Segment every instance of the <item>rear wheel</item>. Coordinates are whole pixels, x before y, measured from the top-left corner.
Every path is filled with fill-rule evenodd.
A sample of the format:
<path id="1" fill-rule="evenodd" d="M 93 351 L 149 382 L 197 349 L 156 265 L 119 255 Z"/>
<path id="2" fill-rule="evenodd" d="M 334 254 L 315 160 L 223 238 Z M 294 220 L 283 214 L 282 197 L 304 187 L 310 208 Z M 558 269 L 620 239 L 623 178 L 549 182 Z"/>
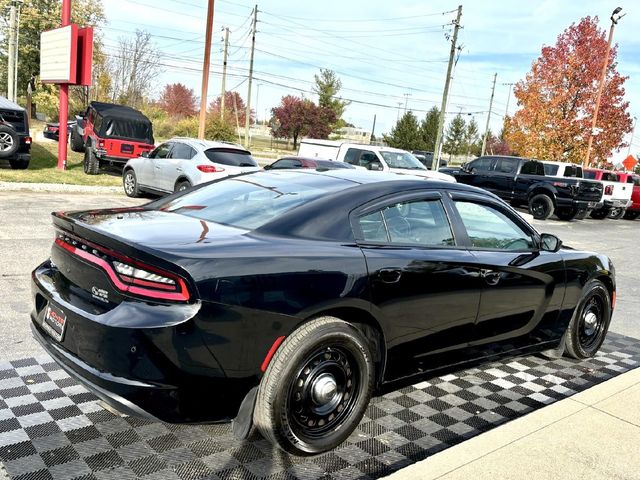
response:
<path id="1" fill-rule="evenodd" d="M 174 192 L 180 192 L 188 189 L 192 186 L 190 182 L 186 180 L 184 180 L 176 183 L 175 187 Z"/>
<path id="2" fill-rule="evenodd" d="M 88 146 L 84 153 L 84 160 L 83 165 L 85 173 L 91 175 L 95 175 L 99 173 L 100 164 L 98 159 L 95 155 L 92 148 Z"/>
<path id="3" fill-rule="evenodd" d="M 598 280 L 592 280 L 584 287 L 582 296 L 575 310 L 565 336 L 565 345 L 566 353 L 575 359 L 583 359 L 593 357 L 604 341 L 611 319 L 611 303 L 609 292 L 603 283 Z"/>
<path id="4" fill-rule="evenodd" d="M 125 193 L 127 196 L 135 198 L 140 196 L 140 193 L 135 173 L 132 169 L 128 169 L 123 176 L 123 186 Z"/>
<path id="5" fill-rule="evenodd" d="M 592 211 L 590 214 L 591 218 L 600 220 L 605 219 L 608 215 L 610 210 L 607 208 L 603 208 L 601 209 Z"/>
<path id="6" fill-rule="evenodd" d="M 640 211 L 629 211 L 627 210 L 624 215 L 624 219 L 630 220 L 634 220 L 638 218 L 640 215 Z"/>
<path id="7" fill-rule="evenodd" d="M 10 159 L 9 162 L 12 169 L 27 169 L 30 163 L 29 159 Z"/>
<path id="8" fill-rule="evenodd" d="M 17 151 L 19 147 L 20 142 L 17 133 L 15 129 L 7 125 L 0 125 L 0 158 L 9 158 L 13 156 Z"/>
<path id="9" fill-rule="evenodd" d="M 554 212 L 554 206 L 553 201 L 548 195 L 544 194 L 537 194 L 530 198 L 529 203 L 529 212 L 535 219 L 544 220 L 548 219 Z"/>
<path id="10" fill-rule="evenodd" d="M 254 423 L 264 437 L 284 450 L 299 455 L 312 455 L 328 451 L 344 441 L 359 423 L 366 409 L 372 392 L 374 376 L 374 366 L 368 342 L 353 325 L 333 317 L 322 317 L 311 321 L 292 333 L 277 350 L 268 367 L 260 384 L 254 414 Z"/>
<path id="11" fill-rule="evenodd" d="M 70 139 L 70 144 L 72 151 L 77 152 L 83 152 L 85 149 L 84 141 L 75 128 L 73 128 L 71 132 Z"/>
<path id="12" fill-rule="evenodd" d="M 582 220 L 589 216 L 592 210 L 590 209 L 583 209 L 579 210 L 575 217 L 576 220 Z"/>
<path id="13" fill-rule="evenodd" d="M 619 219 L 623 217 L 625 213 L 626 209 L 622 208 L 621 208 L 616 207 L 612 208 L 607 216 L 607 218 L 612 219 Z"/>
<path id="14" fill-rule="evenodd" d="M 579 209 L 575 207 L 564 207 L 556 209 L 555 213 L 557 217 L 561 220 L 566 221 L 570 221 L 576 219 L 579 214 L 584 211 Z"/>

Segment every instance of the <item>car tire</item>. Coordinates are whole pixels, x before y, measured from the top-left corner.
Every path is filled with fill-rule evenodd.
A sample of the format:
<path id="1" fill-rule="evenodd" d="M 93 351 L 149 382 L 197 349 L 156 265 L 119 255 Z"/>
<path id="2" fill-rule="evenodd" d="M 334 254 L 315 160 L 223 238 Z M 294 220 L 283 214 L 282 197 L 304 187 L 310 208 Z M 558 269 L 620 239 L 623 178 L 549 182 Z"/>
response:
<path id="1" fill-rule="evenodd" d="M 555 215 L 561 220 L 566 221 L 570 221 L 576 219 L 581 212 L 584 212 L 584 210 L 580 210 L 575 207 L 562 207 L 564 208 L 559 208 L 555 210 Z"/>
<path id="2" fill-rule="evenodd" d="M 640 215 L 640 211 L 630 211 L 628 209 L 625 213 L 623 218 L 627 220 L 633 220 L 637 219 Z"/>
<path id="3" fill-rule="evenodd" d="M 5 159 L 9 158 L 14 156 L 18 149 L 20 145 L 20 140 L 18 134 L 15 129 L 7 125 L 0 125 L 0 158 Z"/>
<path id="4" fill-rule="evenodd" d="M 95 175 L 99 173 L 100 163 L 98 159 L 95 155 L 92 148 L 90 147 L 85 149 L 84 156 L 84 160 L 83 165 L 85 173 L 91 175 Z"/>
<path id="5" fill-rule="evenodd" d="M 192 187 L 192 183 L 186 180 L 181 180 L 183 181 L 176 182 L 174 192 L 180 192 L 188 189 Z"/>
<path id="6" fill-rule="evenodd" d="M 10 159 L 9 162 L 12 169 L 27 169 L 29 165 L 30 161 L 29 159 Z"/>
<path id="7" fill-rule="evenodd" d="M 611 300 L 609 292 L 605 285 L 600 280 L 591 280 L 585 286 L 580 300 L 577 305 L 564 337 L 565 353 L 576 359 L 583 359 L 593 357 L 601 346 L 606 336 L 611 319 Z"/>
<path id="8" fill-rule="evenodd" d="M 538 194 L 531 197 L 528 204 L 529 209 L 529 213 L 536 219 L 541 220 L 545 220 L 552 216 L 554 212 L 554 206 L 553 201 L 548 195 L 544 194 Z"/>
<path id="9" fill-rule="evenodd" d="M 137 182 L 137 178 L 133 169 L 129 168 L 124 172 L 123 177 L 123 187 L 125 194 L 129 197 L 136 198 L 140 196 L 140 192 L 139 187 Z"/>
<path id="10" fill-rule="evenodd" d="M 592 210 L 590 209 L 583 209 L 579 210 L 575 217 L 576 220 L 582 220 L 589 216 Z"/>
<path id="11" fill-rule="evenodd" d="M 590 217 L 594 219 L 600 220 L 604 219 L 608 216 L 610 209 L 606 208 L 600 208 L 602 209 L 594 210 L 590 213 Z"/>
<path id="12" fill-rule="evenodd" d="M 72 151 L 77 152 L 85 152 L 85 147 L 83 138 L 78 133 L 75 128 L 71 130 L 70 141 L 70 146 Z"/>
<path id="13" fill-rule="evenodd" d="M 265 438 L 285 451 L 299 455 L 313 455 L 328 451 L 342 443 L 356 427 L 364 414 L 370 399 L 374 382 L 374 365 L 368 341 L 356 327 L 335 317 L 324 316 L 310 321 L 292 333 L 276 351 L 266 370 L 259 387 L 254 414 L 254 424 Z"/>
<path id="14" fill-rule="evenodd" d="M 607 218 L 616 220 L 622 218 L 627 210 L 624 208 L 617 208 L 613 207 L 609 212 L 607 216 Z"/>

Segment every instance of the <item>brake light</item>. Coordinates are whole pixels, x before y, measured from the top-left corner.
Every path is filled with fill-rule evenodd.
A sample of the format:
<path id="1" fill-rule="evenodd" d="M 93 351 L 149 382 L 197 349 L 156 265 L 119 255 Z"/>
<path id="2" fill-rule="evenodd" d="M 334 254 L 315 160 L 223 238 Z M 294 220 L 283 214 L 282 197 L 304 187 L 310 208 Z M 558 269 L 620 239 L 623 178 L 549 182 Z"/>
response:
<path id="1" fill-rule="evenodd" d="M 98 148 L 103 149 L 105 146 L 105 141 L 101 139 L 99 139 L 98 142 Z"/>
<path id="2" fill-rule="evenodd" d="M 605 195 L 612 195 L 613 193 L 613 186 L 611 185 L 606 185 L 604 191 Z"/>
<path id="3" fill-rule="evenodd" d="M 216 165 L 198 165 L 196 168 L 202 172 L 207 173 L 213 173 L 224 172 L 225 170 L 224 168 L 215 166 Z"/>
<path id="4" fill-rule="evenodd" d="M 24 138 L 24 142 L 26 145 L 30 145 L 32 142 L 32 138 L 29 136 Z"/>
<path id="5" fill-rule="evenodd" d="M 76 238 L 64 232 L 58 232 L 55 244 L 72 254 L 77 256 L 103 270 L 117 289 L 121 291 L 144 297 L 157 299 L 177 301 L 188 301 L 190 297 L 185 281 L 180 277 L 153 266 L 148 265 L 82 239 Z"/>

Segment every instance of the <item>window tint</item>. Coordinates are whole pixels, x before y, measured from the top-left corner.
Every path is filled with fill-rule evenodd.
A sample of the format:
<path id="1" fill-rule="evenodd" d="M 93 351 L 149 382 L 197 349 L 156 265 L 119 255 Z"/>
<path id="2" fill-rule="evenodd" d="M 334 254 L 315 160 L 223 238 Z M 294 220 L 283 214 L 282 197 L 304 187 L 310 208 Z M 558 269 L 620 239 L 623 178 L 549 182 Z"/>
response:
<path id="1" fill-rule="evenodd" d="M 564 176 L 564 177 L 568 177 L 583 178 L 583 176 L 582 167 L 574 165 L 567 165 L 565 169 Z"/>
<path id="2" fill-rule="evenodd" d="M 360 151 L 359 149 L 351 148 L 349 148 L 346 153 L 345 156 L 344 161 L 347 163 L 354 165 L 358 165 L 358 159 Z"/>
<path id="3" fill-rule="evenodd" d="M 359 165 L 366 168 L 373 162 L 375 162 L 379 161 L 375 153 L 368 151 L 363 151 L 365 150 L 361 151 L 361 152 L 358 164 Z"/>
<path id="4" fill-rule="evenodd" d="M 517 162 L 516 160 L 510 159 L 498 158 L 496 164 L 494 171 L 498 172 L 503 173 L 511 173 L 515 172 L 516 168 Z"/>
<path id="5" fill-rule="evenodd" d="M 534 175 L 545 175 L 543 163 L 534 161 L 526 161 L 522 166 L 521 170 L 521 174 Z"/>
<path id="6" fill-rule="evenodd" d="M 364 240 L 376 242 L 387 242 L 401 244 L 410 244 L 424 246 L 450 246 L 455 244 L 452 232 L 442 204 L 439 200 L 420 200 L 394 204 L 379 211 L 360 218 L 360 225 L 363 232 Z"/>
<path id="7" fill-rule="evenodd" d="M 628 175 L 630 176 L 627 176 L 627 181 L 626 183 L 634 184 L 634 180 L 632 176 Z"/>
<path id="8" fill-rule="evenodd" d="M 634 186 L 640 186 L 640 177 L 638 176 L 633 176 L 633 182 Z"/>
<path id="9" fill-rule="evenodd" d="M 173 148 L 171 152 L 171 158 L 177 159 L 181 159 L 190 160 L 195 156 L 196 152 L 193 148 L 186 144 L 182 143 L 175 143 Z"/>
<path id="10" fill-rule="evenodd" d="M 288 159 L 284 158 L 286 159 L 281 159 L 277 161 L 273 164 L 271 168 L 274 169 L 288 169 L 292 168 L 301 167 L 301 162 L 293 159 Z"/>
<path id="11" fill-rule="evenodd" d="M 19 110 L 6 110 L 2 109 L 4 110 L 0 110 L 0 115 L 4 121 L 10 123 L 17 132 L 22 133 L 27 133 L 26 120 L 26 112 Z"/>
<path id="12" fill-rule="evenodd" d="M 209 149 L 204 152 L 207 158 L 212 162 L 225 165 L 241 167 L 253 167 L 258 166 L 256 162 L 252 157 L 250 153 L 245 151 L 234 149 Z"/>
<path id="13" fill-rule="evenodd" d="M 169 143 L 166 143 L 162 144 L 153 151 L 149 156 L 150 158 L 154 158 L 161 159 L 168 158 L 173 144 L 174 143 Z"/>
<path id="14" fill-rule="evenodd" d="M 351 165 L 344 162 L 333 161 L 327 160 L 315 160 L 317 168 L 340 169 L 354 169 Z"/>
<path id="15" fill-rule="evenodd" d="M 544 171 L 545 175 L 549 176 L 553 176 L 557 175 L 559 169 L 559 165 L 548 164 L 544 164 Z"/>
<path id="16" fill-rule="evenodd" d="M 617 174 L 610 172 L 603 172 L 602 175 L 602 179 L 600 179 L 604 181 L 619 182 L 620 180 Z"/>
<path id="17" fill-rule="evenodd" d="M 492 207 L 467 201 L 456 201 L 455 203 L 471 241 L 473 247 L 490 249 L 519 250 L 530 249 L 534 247 L 532 238 L 505 214 Z"/>
<path id="18" fill-rule="evenodd" d="M 596 172 L 590 171 L 584 171 L 583 174 L 583 178 L 587 179 L 591 179 L 595 180 L 596 178 Z"/>
<path id="19" fill-rule="evenodd" d="M 473 171 L 479 172 L 484 171 L 490 171 L 491 167 L 494 160 L 492 157 L 483 157 L 473 161 L 468 164 L 469 169 Z"/>

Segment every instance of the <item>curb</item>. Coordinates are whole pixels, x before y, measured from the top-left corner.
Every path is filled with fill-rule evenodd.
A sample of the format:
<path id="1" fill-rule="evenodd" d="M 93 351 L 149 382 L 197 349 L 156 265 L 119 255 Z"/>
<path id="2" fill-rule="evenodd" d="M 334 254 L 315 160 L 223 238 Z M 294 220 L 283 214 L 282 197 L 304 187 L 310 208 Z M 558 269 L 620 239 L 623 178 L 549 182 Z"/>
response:
<path id="1" fill-rule="evenodd" d="M 43 192 L 76 193 L 111 194 L 120 193 L 124 194 L 121 186 L 95 186 L 83 185 L 65 184 L 43 183 L 0 182 L 0 192 L 20 191 Z"/>

